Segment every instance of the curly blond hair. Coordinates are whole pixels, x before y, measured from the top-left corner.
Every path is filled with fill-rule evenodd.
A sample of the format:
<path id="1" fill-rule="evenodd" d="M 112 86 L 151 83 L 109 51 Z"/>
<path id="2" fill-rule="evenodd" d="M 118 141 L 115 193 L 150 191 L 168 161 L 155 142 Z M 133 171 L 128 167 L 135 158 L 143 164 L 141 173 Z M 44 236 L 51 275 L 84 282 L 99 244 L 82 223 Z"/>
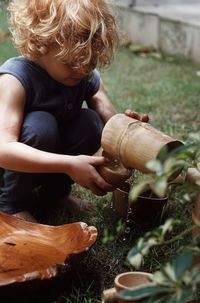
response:
<path id="1" fill-rule="evenodd" d="M 50 50 L 54 49 L 58 50 L 56 56 L 61 62 L 68 64 L 74 69 L 81 69 L 88 73 L 95 65 L 104 66 L 110 63 L 112 59 L 117 40 L 117 31 L 115 19 L 106 0 L 12 0 L 9 5 L 8 9 L 10 13 L 10 28 L 16 48 L 26 57 L 32 60 L 37 59 L 43 55 L 47 54 Z"/>

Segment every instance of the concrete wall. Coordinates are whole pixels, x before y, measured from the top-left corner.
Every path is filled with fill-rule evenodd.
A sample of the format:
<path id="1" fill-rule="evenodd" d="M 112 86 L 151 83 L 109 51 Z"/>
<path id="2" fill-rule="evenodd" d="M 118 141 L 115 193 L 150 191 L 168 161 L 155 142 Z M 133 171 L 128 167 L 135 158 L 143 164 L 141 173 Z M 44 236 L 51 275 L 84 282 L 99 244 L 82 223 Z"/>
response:
<path id="1" fill-rule="evenodd" d="M 160 50 L 165 53 L 171 55 L 182 55 L 193 60 L 198 63 L 200 63 L 200 24 L 193 24 L 174 19 L 169 17 L 163 16 L 159 16 L 158 14 L 150 13 L 145 12 L 138 9 L 132 9 L 124 7 L 118 7 L 117 13 L 121 35 L 132 42 L 137 44 L 141 44 L 148 47 L 153 47 Z"/>
<path id="2" fill-rule="evenodd" d="M 125 8 L 120 8 L 117 13 L 119 24 L 120 32 L 121 36 L 133 42 L 147 46 L 152 46 L 150 47 L 158 48 L 159 46 L 159 36 L 158 38 L 159 30 L 159 20 L 158 16 L 151 14 L 146 14 L 138 12 L 133 10 L 129 10 Z"/>
<path id="3" fill-rule="evenodd" d="M 139 5 L 166 5 L 170 4 L 171 5 L 176 4 L 174 5 L 181 4 L 200 4 L 200 0 L 136 0 L 136 4 Z"/>
<path id="4" fill-rule="evenodd" d="M 125 7 L 130 6 L 135 6 L 133 5 L 140 6 L 147 6 L 156 5 L 154 6 L 161 5 L 166 5 L 189 4 L 200 4 L 200 0 L 113 0 L 115 3 Z"/>

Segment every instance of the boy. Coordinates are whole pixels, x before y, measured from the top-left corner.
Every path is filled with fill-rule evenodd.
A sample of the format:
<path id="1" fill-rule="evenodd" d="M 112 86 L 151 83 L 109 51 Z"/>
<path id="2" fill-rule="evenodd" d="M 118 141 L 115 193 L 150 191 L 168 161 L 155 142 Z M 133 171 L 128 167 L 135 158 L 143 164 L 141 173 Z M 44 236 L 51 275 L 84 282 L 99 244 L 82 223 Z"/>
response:
<path id="1" fill-rule="evenodd" d="M 0 68 L 0 165 L 2 169 L 0 189 L 0 210 L 34 222 L 34 218 L 30 213 L 32 206 L 30 202 L 32 190 L 37 186 L 42 185 L 40 193 L 49 199 L 62 201 L 70 208 L 81 208 L 81 201 L 70 196 L 72 182 L 76 182 L 82 186 L 89 189 L 96 195 L 103 195 L 112 190 L 112 186 L 105 181 L 98 173 L 96 169 L 99 165 L 104 165 L 106 161 L 105 157 L 92 155 L 100 148 L 101 133 L 104 124 L 116 111 L 106 95 L 99 74 L 94 67 L 109 64 L 113 56 L 117 38 L 117 34 L 115 21 L 105 1 L 101 0 L 12 0 L 8 8 L 11 14 L 11 30 L 16 48 L 21 52 L 22 56 L 9 59 Z M 136 113 L 128 110 L 127 114 L 140 119 Z M 82 109 L 83 100 L 87 101 L 88 109 Z"/>

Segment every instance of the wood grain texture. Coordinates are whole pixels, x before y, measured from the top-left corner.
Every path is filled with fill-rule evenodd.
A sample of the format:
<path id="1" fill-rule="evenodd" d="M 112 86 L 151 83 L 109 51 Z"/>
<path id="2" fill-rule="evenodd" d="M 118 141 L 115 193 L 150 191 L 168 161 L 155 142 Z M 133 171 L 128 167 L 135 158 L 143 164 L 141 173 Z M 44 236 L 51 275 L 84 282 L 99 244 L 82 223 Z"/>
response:
<path id="1" fill-rule="evenodd" d="M 88 250 L 93 245 L 96 240 L 97 234 L 96 228 L 92 226 L 88 226 L 84 222 L 79 222 L 57 226 L 52 226 L 24 221 L 13 216 L 0 212 L 0 288 L 6 285 L 33 280 L 40 280 L 49 279 L 56 276 L 58 273 L 60 268 L 66 268 L 69 263 L 72 256 L 80 254 Z"/>

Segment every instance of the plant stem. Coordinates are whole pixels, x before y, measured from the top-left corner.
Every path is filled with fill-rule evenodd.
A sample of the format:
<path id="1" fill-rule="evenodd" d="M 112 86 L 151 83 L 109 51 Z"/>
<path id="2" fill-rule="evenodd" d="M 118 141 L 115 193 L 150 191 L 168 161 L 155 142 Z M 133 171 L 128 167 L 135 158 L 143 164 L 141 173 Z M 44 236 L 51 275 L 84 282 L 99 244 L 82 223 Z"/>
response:
<path id="1" fill-rule="evenodd" d="M 165 245 L 167 245 L 172 243 L 176 241 L 177 240 L 181 239 L 182 238 L 186 235 L 190 233 L 196 225 L 192 225 L 191 227 L 185 230 L 171 239 L 169 240 L 164 241 L 166 242 L 159 243 L 155 246 L 159 246 L 167 244 Z"/>

